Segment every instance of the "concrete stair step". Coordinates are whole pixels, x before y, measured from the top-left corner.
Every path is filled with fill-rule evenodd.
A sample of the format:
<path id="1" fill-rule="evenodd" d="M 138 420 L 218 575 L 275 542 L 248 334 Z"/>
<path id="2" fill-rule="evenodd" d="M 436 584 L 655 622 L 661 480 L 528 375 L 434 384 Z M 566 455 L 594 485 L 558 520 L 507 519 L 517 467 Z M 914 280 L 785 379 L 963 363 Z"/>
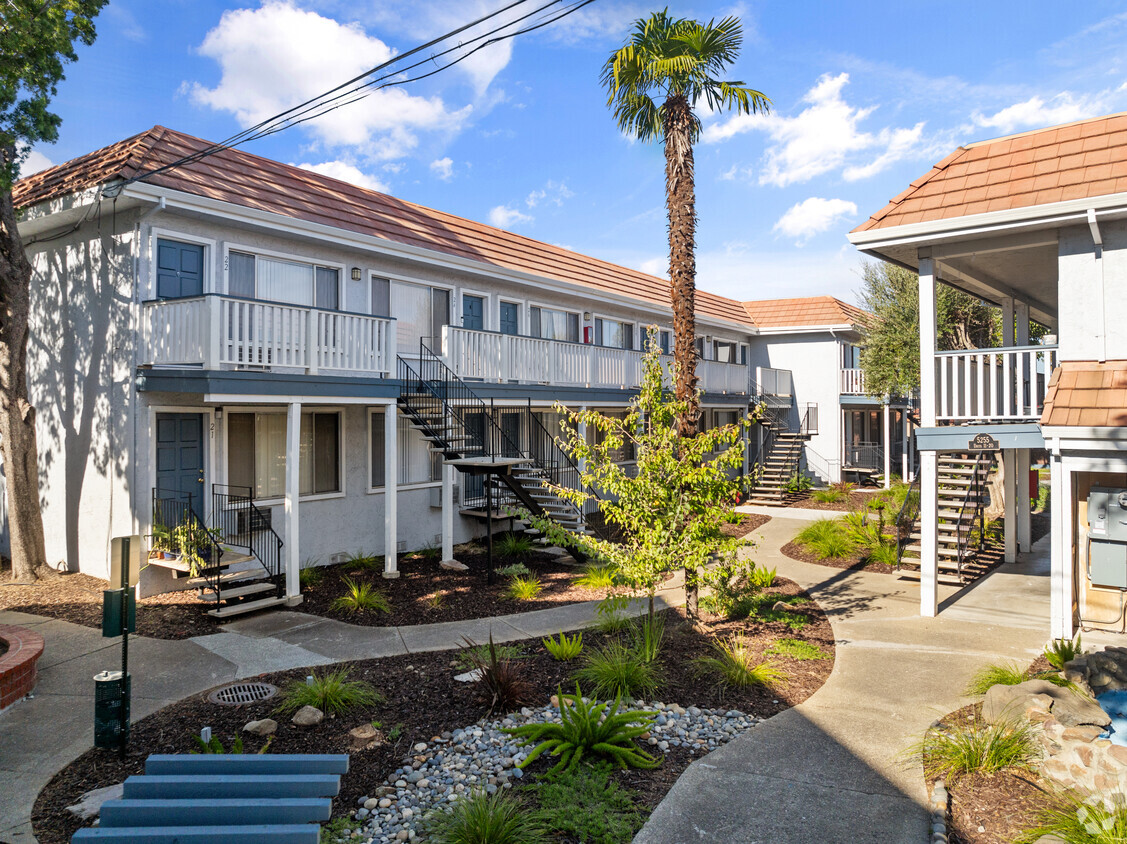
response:
<path id="1" fill-rule="evenodd" d="M 214 592 L 203 592 L 200 596 L 201 601 L 213 603 L 220 599 L 224 601 L 232 600 L 256 594 L 276 591 L 276 585 L 267 581 L 256 581 L 243 586 L 237 586 L 229 589 L 221 588 L 218 598 Z"/>
<path id="2" fill-rule="evenodd" d="M 218 618 L 225 618 L 285 604 L 287 599 L 283 597 L 272 597 L 235 604 L 227 605 L 208 611 L 207 615 Z"/>

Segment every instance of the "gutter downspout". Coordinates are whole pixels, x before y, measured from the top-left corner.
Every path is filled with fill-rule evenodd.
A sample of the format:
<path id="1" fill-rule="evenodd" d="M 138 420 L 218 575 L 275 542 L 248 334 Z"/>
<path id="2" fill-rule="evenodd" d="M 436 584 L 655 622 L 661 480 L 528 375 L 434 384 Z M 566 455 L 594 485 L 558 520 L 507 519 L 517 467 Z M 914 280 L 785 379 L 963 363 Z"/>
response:
<path id="1" fill-rule="evenodd" d="M 1097 271 L 1096 275 L 1098 291 L 1100 341 L 1099 351 L 1099 362 L 1104 363 L 1107 358 L 1106 307 L 1106 292 L 1102 237 L 1096 216 L 1095 209 L 1089 208 L 1087 212 L 1087 220 L 1094 244 L 1094 257 Z"/>

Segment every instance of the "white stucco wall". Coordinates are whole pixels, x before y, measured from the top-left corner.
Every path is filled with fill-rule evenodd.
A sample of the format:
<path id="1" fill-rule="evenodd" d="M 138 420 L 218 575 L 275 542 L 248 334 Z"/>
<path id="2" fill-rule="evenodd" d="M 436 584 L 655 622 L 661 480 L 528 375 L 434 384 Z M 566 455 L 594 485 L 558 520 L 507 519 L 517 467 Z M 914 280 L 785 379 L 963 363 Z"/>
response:
<path id="1" fill-rule="evenodd" d="M 1060 360 L 1127 360 L 1127 221 L 1101 221 L 1100 229 L 1104 247 L 1101 260 L 1097 260 L 1091 232 L 1087 226 L 1065 228 L 1060 231 L 1058 274 Z"/>

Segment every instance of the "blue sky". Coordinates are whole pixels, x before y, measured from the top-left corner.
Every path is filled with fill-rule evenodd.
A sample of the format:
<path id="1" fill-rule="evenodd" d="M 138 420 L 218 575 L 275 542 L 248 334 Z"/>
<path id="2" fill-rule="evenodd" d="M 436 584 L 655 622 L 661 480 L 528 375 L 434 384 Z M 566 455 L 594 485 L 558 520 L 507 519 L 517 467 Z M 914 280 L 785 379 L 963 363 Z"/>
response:
<path id="1" fill-rule="evenodd" d="M 702 19 L 737 14 L 745 27 L 745 46 L 731 76 L 763 91 L 774 103 L 768 117 L 705 116 L 705 132 L 696 149 L 698 287 L 742 299 L 828 294 L 854 300 L 860 259 L 844 234 L 961 143 L 1127 109 L 1127 16 L 1120 2 L 1006 2 L 803 2 L 739 4 L 670 3 L 671 14 Z M 664 276 L 666 241 L 661 147 L 632 142 L 617 131 L 597 80 L 602 61 L 626 36 L 631 21 L 657 8 L 625 0 L 599 0 L 553 27 L 486 50 L 464 64 L 420 83 L 377 94 L 320 120 L 253 143 L 246 150 L 382 189 L 399 197 Z M 214 0 L 112 0 L 98 20 L 99 39 L 70 66 L 54 106 L 64 119 L 58 144 L 35 148 L 24 172 L 65 160 L 159 124 L 215 141 L 504 3 L 499 0 L 276 0 L 237 3 Z"/>

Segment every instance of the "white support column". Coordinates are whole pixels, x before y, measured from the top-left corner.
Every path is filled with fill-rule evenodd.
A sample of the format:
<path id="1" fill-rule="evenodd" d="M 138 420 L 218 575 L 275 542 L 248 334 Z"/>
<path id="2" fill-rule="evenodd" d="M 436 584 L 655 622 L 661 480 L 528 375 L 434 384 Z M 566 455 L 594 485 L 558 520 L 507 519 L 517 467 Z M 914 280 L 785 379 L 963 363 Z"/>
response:
<path id="1" fill-rule="evenodd" d="M 908 414 L 906 408 L 901 408 L 899 412 L 901 425 L 902 455 L 902 472 L 901 477 L 903 482 L 909 483 L 910 472 L 909 461 L 909 445 Z"/>
<path id="2" fill-rule="evenodd" d="M 937 400 L 935 354 L 937 349 L 936 280 L 935 267 L 929 249 L 920 249 L 919 254 L 919 282 L 920 370 L 921 426 L 935 428 L 937 419 Z M 938 611 L 938 453 L 933 451 L 920 452 L 921 538 L 921 616 L 934 617 Z"/>
<path id="3" fill-rule="evenodd" d="M 937 616 L 938 607 L 938 453 L 934 451 L 921 451 L 920 456 L 921 483 L 920 489 L 921 559 L 921 596 L 920 615 L 926 617 Z"/>
<path id="4" fill-rule="evenodd" d="M 883 451 L 884 463 L 883 467 L 884 477 L 884 488 L 888 490 L 891 486 L 890 474 L 891 476 L 891 452 L 892 448 L 891 437 L 890 410 L 890 399 L 887 395 L 885 398 L 883 412 Z"/>
<path id="5" fill-rule="evenodd" d="M 301 402 L 293 402 L 288 405 L 287 414 L 286 443 L 285 498 L 284 508 L 286 533 L 285 542 L 286 605 L 294 606 L 302 602 L 300 583 L 300 533 L 299 522 Z"/>
<path id="6" fill-rule="evenodd" d="M 1073 620 L 1073 572 L 1074 566 L 1072 551 L 1071 475 L 1065 468 L 1059 454 L 1052 454 L 1050 459 L 1052 524 L 1051 541 L 1051 616 L 1050 634 L 1053 639 L 1066 638 L 1071 639 L 1074 633 Z"/>
<path id="7" fill-rule="evenodd" d="M 451 465 L 444 463 L 442 469 L 442 490 L 441 494 L 442 516 L 442 565 L 449 565 L 456 564 L 453 555 L 453 534 L 454 512 L 453 497 L 454 477 L 457 470 Z"/>
<path id="8" fill-rule="evenodd" d="M 1029 304 L 1015 299 L 1016 334 L 1015 337 L 1016 345 L 1023 346 L 1029 345 L 1029 333 L 1030 327 Z"/>
<path id="9" fill-rule="evenodd" d="M 586 422 L 580 421 L 577 426 L 577 435 L 581 441 L 586 442 L 587 430 Z M 580 475 L 582 475 L 586 470 L 586 461 L 580 458 L 577 465 Z M 580 406 L 580 412 L 586 412 L 587 408 L 586 406 Z"/>
<path id="10" fill-rule="evenodd" d="M 384 506 L 385 561 L 383 576 L 389 579 L 398 578 L 397 560 L 398 534 L 397 530 L 398 470 L 397 423 L 398 412 L 395 404 L 388 404 L 385 409 L 384 434 L 385 465 Z"/>
<path id="11" fill-rule="evenodd" d="M 1012 449 L 1002 449 L 1002 455 L 1004 510 L 1004 556 L 1005 562 L 1010 563 L 1016 562 L 1018 542 L 1017 529 L 1017 470 L 1016 451 Z"/>
<path id="12" fill-rule="evenodd" d="M 1018 549 L 1021 553 L 1030 553 L 1032 544 L 1031 507 L 1031 500 L 1029 479 L 1030 469 L 1030 449 L 1020 449 L 1015 451 L 1016 501 L 1017 505 L 1016 516 L 1016 533 Z"/>
<path id="13" fill-rule="evenodd" d="M 1001 301 L 1002 319 L 1002 346 L 1007 347 L 1015 345 L 1014 341 L 1015 301 L 1012 297 L 1003 297 Z"/>

